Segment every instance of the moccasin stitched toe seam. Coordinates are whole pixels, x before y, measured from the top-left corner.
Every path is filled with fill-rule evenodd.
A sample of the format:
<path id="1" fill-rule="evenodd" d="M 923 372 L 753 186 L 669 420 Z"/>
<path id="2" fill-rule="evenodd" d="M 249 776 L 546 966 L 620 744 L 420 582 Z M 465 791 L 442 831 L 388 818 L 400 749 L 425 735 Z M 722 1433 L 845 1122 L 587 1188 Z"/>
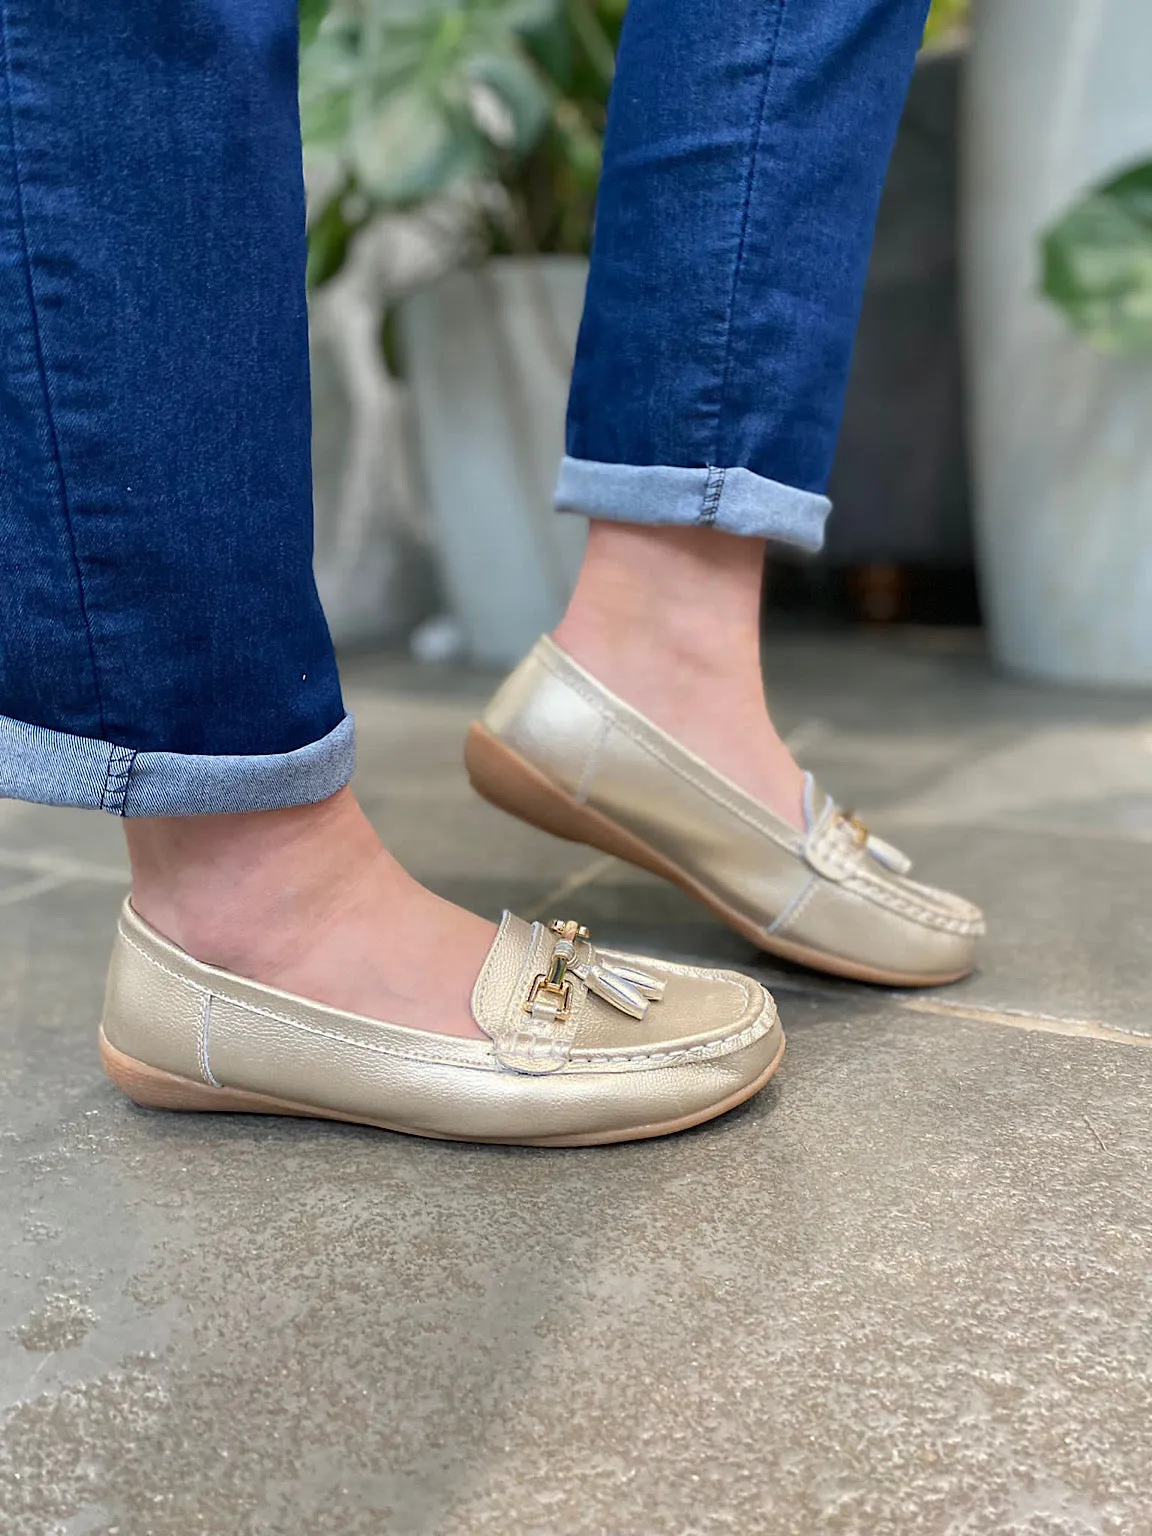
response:
<path id="1" fill-rule="evenodd" d="M 700 1061 L 720 1058 L 743 1050 L 768 1034 L 778 1024 L 778 1014 L 771 996 L 764 992 L 765 1002 L 759 1016 L 738 1031 L 718 1040 L 701 1042 L 686 1047 L 666 1046 L 648 1051 L 617 1054 L 610 1049 L 572 1052 L 571 1061 L 591 1066 L 678 1066 Z"/>
<path id="2" fill-rule="evenodd" d="M 978 937 L 983 929 L 982 918 L 964 918 L 940 909 L 933 908 L 904 894 L 900 889 L 881 878 L 860 871 L 842 882 L 842 887 L 882 908 L 889 910 L 929 928 L 962 936 Z M 827 882 L 835 889 L 835 882 Z"/>
<path id="3" fill-rule="evenodd" d="M 202 994 L 209 993 L 246 1011 L 305 1034 L 330 1040 L 343 1046 L 395 1059 L 485 1071 L 513 1071 L 499 1063 L 495 1049 L 481 1041 L 466 1041 L 475 1047 L 476 1060 L 464 1061 L 435 1052 L 434 1048 L 401 1050 L 383 1042 L 366 1042 L 229 995 L 226 990 L 210 988 L 176 972 L 148 953 L 121 928 L 120 935 L 124 942 L 152 967 L 190 991 Z M 626 1055 L 614 1053 L 611 1048 L 574 1050 L 562 1071 L 577 1063 L 585 1067 L 625 1068 L 631 1066 L 675 1066 L 729 1055 L 752 1044 L 772 1029 L 778 1017 L 768 994 L 760 1017 L 738 1032 L 717 1040 L 682 1048 L 661 1045 L 647 1051 L 630 1050 Z M 679 972 L 725 980 L 735 985 L 744 982 L 737 973 L 677 967 Z M 746 1001 L 750 995 L 747 986 L 740 985 Z"/>
<path id="4" fill-rule="evenodd" d="M 804 849 L 805 860 L 825 886 L 844 889 L 930 928 L 968 936 L 979 936 L 983 929 L 982 913 L 970 904 L 926 886 L 890 875 L 877 873 L 871 862 L 867 847 L 853 835 L 847 822 L 833 810 L 810 834 Z"/>

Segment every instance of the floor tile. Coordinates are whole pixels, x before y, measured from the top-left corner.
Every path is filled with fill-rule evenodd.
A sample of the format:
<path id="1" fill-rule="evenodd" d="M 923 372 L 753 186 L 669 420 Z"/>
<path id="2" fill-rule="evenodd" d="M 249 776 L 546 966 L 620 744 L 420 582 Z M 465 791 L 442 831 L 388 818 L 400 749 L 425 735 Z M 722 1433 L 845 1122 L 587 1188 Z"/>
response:
<path id="1" fill-rule="evenodd" d="M 1142 1528 L 1152 1476 L 1146 1341 L 1152 1321 L 1148 1182 L 1152 1053 L 902 1015 L 872 994 L 791 999 L 789 1059 L 774 1084 L 741 1112 L 680 1138 L 571 1155 L 426 1143 L 348 1127 L 136 1112 L 92 1071 L 91 1022 L 111 907 L 107 894 L 48 898 L 40 918 L 0 941 L 24 1079 L 3 1078 L 0 1285 L 0 1523 L 24 1536 L 43 1536 L 75 1519 L 129 1536 L 186 1536 L 205 1531 L 559 1536 L 686 1531 L 891 1536 L 1008 1531 L 1131 1536 Z M 67 980 L 52 973 L 64 943 L 75 960 Z"/>
<path id="2" fill-rule="evenodd" d="M 19 1536 L 901 1536 L 1141 1536 L 1152 1529 L 1152 1178 L 1152 1049 L 1049 1034 L 1045 1019 L 1098 1021 L 1152 1039 L 1147 912 L 1152 909 L 1152 700 L 1034 688 L 992 676 L 970 636 L 828 637 L 771 634 L 765 652 L 778 717 L 827 786 L 915 856 L 918 871 L 985 904 L 991 929 L 972 979 L 934 994 L 890 994 L 775 965 L 664 883 L 523 826 L 475 799 L 461 767 L 460 743 L 493 678 L 360 655 L 344 668 L 361 741 L 357 787 L 373 821 L 417 875 L 493 917 L 507 904 L 531 915 L 580 915 L 600 939 L 754 970 L 775 985 L 790 1042 L 782 1072 L 756 1100 L 717 1123 L 669 1140 L 572 1153 L 452 1146 L 343 1126 L 244 1118 L 168 1116 L 135 1110 L 99 1074 L 95 1046 L 103 973 L 127 868 L 114 819 L 0 803 L 0 1530 Z"/>

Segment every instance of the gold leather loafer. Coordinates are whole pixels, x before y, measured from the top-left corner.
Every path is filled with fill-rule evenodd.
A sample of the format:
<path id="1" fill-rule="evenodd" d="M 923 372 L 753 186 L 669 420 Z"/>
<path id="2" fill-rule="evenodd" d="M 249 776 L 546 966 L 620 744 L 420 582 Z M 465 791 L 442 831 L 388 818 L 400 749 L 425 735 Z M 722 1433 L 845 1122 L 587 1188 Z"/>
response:
<path id="1" fill-rule="evenodd" d="M 782 1057 L 784 1041 L 772 998 L 758 983 L 740 975 L 597 950 L 578 923 L 530 924 L 506 913 L 473 992 L 472 1011 L 488 1040 L 434 1034 L 343 1012 L 199 963 L 151 929 L 125 902 L 112 960 L 100 1036 L 103 1065 L 114 1083 L 140 1105 L 176 1110 L 223 1111 L 331 1118 L 427 1137 L 558 1147 L 614 1142 L 668 1134 L 717 1116 L 752 1096 L 768 1081 Z"/>
<path id="2" fill-rule="evenodd" d="M 704 904 L 737 931 L 769 953 L 836 975 L 894 986 L 934 985 L 959 980 L 973 967 L 975 939 L 984 931 L 980 910 L 957 896 L 909 880 L 910 863 L 900 852 L 875 836 L 809 781 L 807 832 L 795 830 L 609 691 L 546 636 L 504 683 L 468 736 L 465 761 L 474 787 L 495 806 L 559 836 L 588 844 L 663 876 Z"/>

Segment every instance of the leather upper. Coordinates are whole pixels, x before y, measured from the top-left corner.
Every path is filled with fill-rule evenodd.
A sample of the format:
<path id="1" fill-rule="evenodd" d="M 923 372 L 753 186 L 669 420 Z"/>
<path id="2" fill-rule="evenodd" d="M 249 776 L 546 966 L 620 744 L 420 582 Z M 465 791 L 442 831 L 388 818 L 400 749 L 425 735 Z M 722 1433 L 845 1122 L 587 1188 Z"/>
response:
<path id="1" fill-rule="evenodd" d="M 961 898 L 910 880 L 908 859 L 846 815 L 811 782 L 806 832 L 792 827 L 606 689 L 546 636 L 496 693 L 483 718 L 485 728 L 575 800 L 606 817 L 653 848 L 757 929 L 861 963 L 892 971 L 931 974 L 963 969 L 984 923 L 978 909 Z"/>
<path id="2" fill-rule="evenodd" d="M 472 1010 L 489 1041 L 432 1033 L 340 1011 L 200 963 L 158 934 L 125 901 L 108 979 L 103 1029 L 110 1046 L 134 1060 L 196 1083 L 241 1090 L 406 1130 L 464 1138 L 505 1140 L 613 1134 L 701 1113 L 766 1074 L 784 1043 L 772 998 L 758 983 L 740 975 L 597 950 L 587 938 L 571 944 L 571 967 L 556 965 L 564 935 L 506 914 L 475 987 Z M 558 1007 L 536 983 L 562 972 Z M 620 1002 L 597 995 L 596 986 Z"/>

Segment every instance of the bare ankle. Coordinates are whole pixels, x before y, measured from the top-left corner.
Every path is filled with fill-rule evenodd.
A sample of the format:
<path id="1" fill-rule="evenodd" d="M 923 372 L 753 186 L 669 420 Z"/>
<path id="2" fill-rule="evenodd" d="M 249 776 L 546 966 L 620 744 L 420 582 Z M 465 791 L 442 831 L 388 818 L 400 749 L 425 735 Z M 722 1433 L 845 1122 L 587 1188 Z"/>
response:
<path id="1" fill-rule="evenodd" d="M 664 730 L 797 827 L 802 827 L 804 777 L 774 729 L 766 707 L 760 661 L 760 608 L 764 543 L 700 528 L 651 528 L 601 522 L 592 524 L 587 553 L 569 609 L 554 635 L 558 643 L 602 682 Z"/>
<path id="2" fill-rule="evenodd" d="M 272 811 L 201 817 L 129 819 L 124 825 L 132 871 L 132 902 L 141 916 L 173 941 L 208 963 L 229 967 L 251 948 L 259 935 L 264 946 L 276 945 L 280 934 L 295 934 L 302 924 L 319 925 L 355 884 L 358 876 L 388 857 L 349 789 L 320 804 Z"/>
<path id="3" fill-rule="evenodd" d="M 657 528 L 595 521 L 591 527 L 585 560 L 569 608 L 556 633 L 557 642 L 596 672 L 599 660 L 626 649 L 652 656 L 653 664 L 706 674 L 721 670 L 731 677 L 737 669 L 758 673 L 760 596 L 763 560 L 763 542 L 697 528 Z"/>

